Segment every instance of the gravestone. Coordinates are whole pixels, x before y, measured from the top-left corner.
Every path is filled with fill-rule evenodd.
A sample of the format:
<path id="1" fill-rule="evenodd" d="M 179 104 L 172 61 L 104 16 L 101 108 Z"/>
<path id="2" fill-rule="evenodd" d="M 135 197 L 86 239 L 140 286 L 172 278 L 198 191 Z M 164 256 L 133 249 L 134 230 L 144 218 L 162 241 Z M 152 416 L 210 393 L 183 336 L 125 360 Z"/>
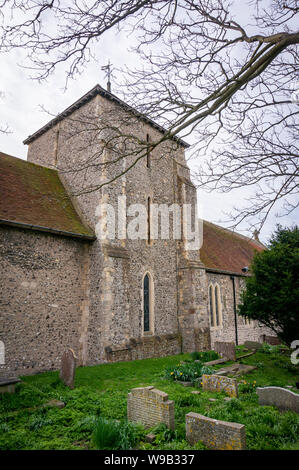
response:
<path id="1" fill-rule="evenodd" d="M 294 411 L 299 413 L 299 394 L 296 393 L 284 388 L 280 387 L 259 387 L 256 389 L 259 399 L 259 404 L 264 405 L 275 406 L 281 410 L 287 410 Z"/>
<path id="2" fill-rule="evenodd" d="M 147 429 L 161 423 L 165 423 L 168 428 L 174 430 L 175 426 L 174 411 L 174 401 L 168 400 L 168 394 L 155 388 L 152 385 L 147 387 L 143 387 L 131 389 L 131 391 L 128 395 L 127 406 L 127 415 L 128 421 L 139 422 L 143 424 Z"/>
<path id="3" fill-rule="evenodd" d="M 235 364 L 228 366 L 225 367 L 215 372 L 215 375 L 219 375 L 223 376 L 232 375 L 233 377 L 237 377 L 241 375 L 249 373 L 256 369 L 256 366 L 247 365 L 243 364 L 235 363 Z"/>
<path id="4" fill-rule="evenodd" d="M 216 375 L 205 375 L 205 373 L 202 377 L 202 386 L 203 390 L 217 392 L 225 391 L 224 392 L 231 397 L 238 397 L 238 385 L 236 379 L 229 378 L 224 376 Z"/>
<path id="5" fill-rule="evenodd" d="M 227 422 L 214 419 L 195 413 L 191 412 L 186 415 L 186 440 L 192 445 L 199 441 L 203 442 L 205 446 L 211 449 L 224 450 L 242 450 L 246 449 L 246 441 L 245 426 L 239 423 Z"/>
<path id="6" fill-rule="evenodd" d="M 257 350 L 261 348 L 262 348 L 263 344 L 258 342 L 252 341 L 245 341 L 244 346 L 245 348 L 253 350 Z"/>
<path id="7" fill-rule="evenodd" d="M 0 378 L 0 393 L 14 393 L 15 391 L 15 387 L 17 383 L 21 382 L 21 380 L 16 377 L 12 377 L 2 376 Z"/>
<path id="8" fill-rule="evenodd" d="M 214 350 L 222 356 L 220 357 L 228 358 L 226 359 L 234 361 L 236 360 L 235 343 L 233 342 L 224 342 L 216 341 L 214 345 Z"/>
<path id="9" fill-rule="evenodd" d="M 281 343 L 280 339 L 278 337 L 274 336 L 272 336 L 262 335 L 261 339 L 263 340 L 261 341 L 268 343 L 266 344 L 275 345 L 280 345 Z"/>
<path id="10" fill-rule="evenodd" d="M 74 388 L 74 384 L 76 365 L 76 356 L 73 350 L 69 348 L 68 350 L 67 350 L 63 353 L 61 361 L 60 378 L 65 385 L 72 389 Z"/>

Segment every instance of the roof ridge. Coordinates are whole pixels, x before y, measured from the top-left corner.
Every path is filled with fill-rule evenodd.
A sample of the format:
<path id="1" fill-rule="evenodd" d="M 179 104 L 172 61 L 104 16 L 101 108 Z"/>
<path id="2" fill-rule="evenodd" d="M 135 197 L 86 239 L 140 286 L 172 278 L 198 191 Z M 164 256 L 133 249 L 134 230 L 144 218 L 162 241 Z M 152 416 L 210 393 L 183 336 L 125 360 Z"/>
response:
<path id="1" fill-rule="evenodd" d="M 66 117 L 71 114 L 77 109 L 86 103 L 98 94 L 112 101 L 114 101 L 134 114 L 138 115 L 140 119 L 145 121 L 152 126 L 158 130 L 162 133 L 168 132 L 168 130 L 141 112 L 134 108 L 112 93 L 104 89 L 101 85 L 97 84 L 95 86 L 72 104 L 43 126 L 31 135 L 28 136 L 23 142 L 24 144 L 28 144 L 38 137 L 51 128 L 57 123 Z M 172 139 L 180 143 L 184 147 L 188 148 L 190 145 L 178 136 L 173 136 Z"/>
<path id="2" fill-rule="evenodd" d="M 261 242 L 253 238 L 251 238 L 238 232 L 231 230 L 227 228 L 214 223 L 206 220 L 204 219 L 202 219 L 204 223 L 207 223 L 216 227 L 229 233 L 245 240 L 245 241 L 249 241 L 257 244 L 264 248 L 266 248 L 266 246 Z"/>

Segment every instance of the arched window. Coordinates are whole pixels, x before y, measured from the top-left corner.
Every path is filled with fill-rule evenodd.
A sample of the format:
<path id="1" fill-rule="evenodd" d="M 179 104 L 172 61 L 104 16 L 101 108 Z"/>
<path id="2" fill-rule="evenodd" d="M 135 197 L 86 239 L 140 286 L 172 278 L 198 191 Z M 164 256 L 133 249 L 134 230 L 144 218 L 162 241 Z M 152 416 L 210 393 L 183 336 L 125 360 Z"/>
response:
<path id="1" fill-rule="evenodd" d="M 151 150 L 150 145 L 150 137 L 148 133 L 146 136 L 147 147 L 146 156 L 146 162 L 147 168 L 150 168 L 151 166 L 151 153 L 150 155 Z"/>
<path id="2" fill-rule="evenodd" d="M 220 326 L 220 302 L 219 287 L 217 284 L 215 287 L 215 309 L 216 325 L 219 326 Z"/>
<path id="3" fill-rule="evenodd" d="M 148 197 L 147 204 L 147 242 L 150 246 L 151 242 L 151 215 L 150 211 L 151 207 L 151 199 L 152 198 Z"/>
<path id="4" fill-rule="evenodd" d="M 153 278 L 150 272 L 145 272 L 142 282 L 142 306 L 143 322 L 142 320 L 143 326 L 143 334 L 149 333 L 150 334 L 154 334 L 154 287 Z"/>
<path id="5" fill-rule="evenodd" d="M 253 322 L 249 318 L 245 317 L 244 320 L 244 324 L 248 326 L 253 326 Z"/>
<path id="6" fill-rule="evenodd" d="M 211 325 L 212 327 L 216 325 L 214 324 L 213 305 L 213 290 L 212 286 L 209 286 L 209 298 L 210 314 L 210 319 Z"/>
<path id="7" fill-rule="evenodd" d="M 221 327 L 222 325 L 222 310 L 221 301 L 220 288 L 218 284 L 214 285 L 216 286 L 210 285 L 209 288 L 209 303 L 210 317 L 210 321 L 211 327 Z"/>
<path id="8" fill-rule="evenodd" d="M 144 278 L 143 285 L 143 305 L 144 325 L 144 332 L 146 332 L 150 331 L 150 279 L 148 274 L 146 274 Z"/>

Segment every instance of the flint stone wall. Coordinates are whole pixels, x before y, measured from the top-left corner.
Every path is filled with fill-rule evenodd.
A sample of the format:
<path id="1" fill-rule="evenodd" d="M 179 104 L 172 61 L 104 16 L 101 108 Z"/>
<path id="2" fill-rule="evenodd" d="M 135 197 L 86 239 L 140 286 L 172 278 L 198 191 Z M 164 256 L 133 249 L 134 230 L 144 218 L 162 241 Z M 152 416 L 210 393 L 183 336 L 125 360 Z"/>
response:
<path id="1" fill-rule="evenodd" d="M 220 392 L 223 391 L 227 393 L 231 397 L 238 397 L 238 387 L 236 379 L 229 378 L 224 376 L 214 375 L 202 375 L 202 386 L 203 390 L 214 391 Z"/>
<path id="2" fill-rule="evenodd" d="M 216 420 L 196 413 L 191 412 L 186 415 L 186 440 L 192 445 L 201 440 L 208 448 L 220 450 L 244 450 L 246 447 L 246 441 L 245 426 L 241 424 Z"/>
<path id="3" fill-rule="evenodd" d="M 60 366 L 61 356 L 66 348 L 70 347 L 76 351 L 80 351 L 80 326 L 85 302 L 88 295 L 85 289 L 83 271 L 88 254 L 89 243 L 82 240 L 65 237 L 44 232 L 40 232 L 1 225 L 0 230 L 0 259 L 1 285 L 2 293 L 0 301 L 0 338 L 5 346 L 5 364 L 0 366 L 0 371 L 5 375 L 27 375 L 49 370 L 57 370 Z"/>
<path id="4" fill-rule="evenodd" d="M 141 388 L 135 388 L 128 394 L 127 409 L 127 413 L 128 421 L 140 422 L 146 427 L 151 427 L 163 422 L 171 429 L 175 429 L 174 412 L 174 401 L 167 400 L 169 395 L 151 386 L 147 387 Z"/>
<path id="5" fill-rule="evenodd" d="M 259 387 L 256 389 L 259 399 L 259 404 L 262 405 L 276 406 L 281 410 L 287 410 L 294 411 L 299 413 L 299 394 L 293 392 L 289 390 L 279 387 L 265 387 L 263 388 Z"/>

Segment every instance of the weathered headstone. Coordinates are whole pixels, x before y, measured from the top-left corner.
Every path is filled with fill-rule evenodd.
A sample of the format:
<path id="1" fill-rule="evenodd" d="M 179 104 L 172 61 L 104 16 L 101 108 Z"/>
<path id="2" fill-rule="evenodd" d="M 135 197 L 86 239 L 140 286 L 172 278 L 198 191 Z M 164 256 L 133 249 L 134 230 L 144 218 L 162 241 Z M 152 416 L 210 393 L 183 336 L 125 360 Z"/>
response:
<path id="1" fill-rule="evenodd" d="M 271 345 L 280 345 L 281 343 L 280 339 L 277 337 L 276 336 L 272 336 L 262 335 L 261 337 L 261 341 L 264 342 L 265 342 Z"/>
<path id="2" fill-rule="evenodd" d="M 263 346 L 262 343 L 253 341 L 245 341 L 244 346 L 245 348 L 250 349 L 257 350 L 259 349 Z"/>
<path id="3" fill-rule="evenodd" d="M 186 440 L 192 445 L 199 441 L 203 442 L 208 448 L 222 450 L 244 450 L 246 447 L 246 441 L 245 426 L 241 424 L 237 423 L 221 421 L 206 417 L 196 413 L 191 412 L 186 415 Z"/>
<path id="4" fill-rule="evenodd" d="M 236 360 L 235 343 L 233 342 L 224 342 L 216 341 L 214 345 L 214 350 L 222 356 L 220 357 L 224 357 L 230 360 L 234 361 Z"/>
<path id="5" fill-rule="evenodd" d="M 259 404 L 262 405 L 276 406 L 281 410 L 287 410 L 294 411 L 299 413 L 299 394 L 295 393 L 290 390 L 279 387 L 259 387 L 256 389 L 259 399 Z"/>
<path id="6" fill-rule="evenodd" d="M 175 425 L 174 414 L 174 401 L 168 400 L 168 394 L 151 386 L 146 387 L 132 389 L 128 395 L 127 408 L 127 413 L 128 421 L 141 422 L 146 427 L 152 427 L 160 423 L 165 423 L 170 429 L 174 429 Z"/>
<path id="7" fill-rule="evenodd" d="M 21 380 L 16 377 L 11 377 L 1 376 L 0 379 L 0 393 L 14 393 L 15 391 L 15 387 L 17 383 L 21 382 Z"/>
<path id="8" fill-rule="evenodd" d="M 225 367 L 215 372 L 215 375 L 219 375 L 224 376 L 231 375 L 235 377 L 249 373 L 256 369 L 256 366 L 247 365 L 243 364 L 235 363 L 235 364 Z"/>
<path id="9" fill-rule="evenodd" d="M 63 353 L 61 361 L 60 378 L 65 385 L 72 389 L 74 388 L 74 384 L 76 365 L 76 356 L 73 350 L 69 348 L 68 350 L 67 350 Z"/>
<path id="10" fill-rule="evenodd" d="M 238 397 L 238 387 L 236 379 L 229 378 L 224 376 L 214 375 L 202 375 L 202 386 L 203 390 L 219 392 L 223 391 L 231 397 Z"/>

